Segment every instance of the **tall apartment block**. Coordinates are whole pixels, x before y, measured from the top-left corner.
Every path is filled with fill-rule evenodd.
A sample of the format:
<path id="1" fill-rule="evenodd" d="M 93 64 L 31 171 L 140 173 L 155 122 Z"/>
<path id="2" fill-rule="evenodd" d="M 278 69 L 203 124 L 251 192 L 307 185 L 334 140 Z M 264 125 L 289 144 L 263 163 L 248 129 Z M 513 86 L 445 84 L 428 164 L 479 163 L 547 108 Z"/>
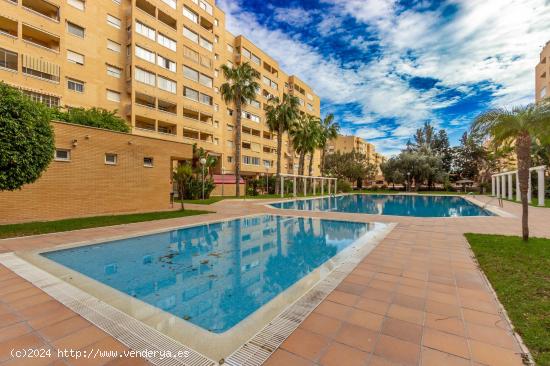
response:
<path id="1" fill-rule="evenodd" d="M 360 153 L 366 155 L 368 161 L 376 165 L 377 167 L 377 175 L 375 179 L 378 181 L 384 181 L 380 167 L 380 166 L 385 160 L 384 156 L 375 151 L 375 146 L 361 138 L 353 135 L 344 136 L 339 134 L 337 138 L 330 141 L 328 147 L 328 152 L 333 153 L 337 152 L 344 153 L 355 151 Z"/>
<path id="2" fill-rule="evenodd" d="M 540 55 L 540 60 L 539 64 L 535 67 L 535 76 L 536 80 L 535 85 L 535 97 L 537 102 L 545 98 L 550 97 L 550 41 L 548 41 L 542 51 Z"/>
<path id="3" fill-rule="evenodd" d="M 51 106 L 72 107 L 100 107 L 117 111 L 131 126 L 133 134 L 198 145 L 219 158 L 215 173 L 234 173 L 235 153 L 235 109 L 222 100 L 218 87 L 224 83 L 221 66 L 249 62 L 261 75 L 257 97 L 248 104 L 242 114 L 242 170 L 244 175 L 274 174 L 276 167 L 276 137 L 267 128 L 264 110 L 270 97 L 287 93 L 299 97 L 301 113 L 320 116 L 320 100 L 313 90 L 297 77 L 285 74 L 277 62 L 243 36 L 234 36 L 225 29 L 225 14 L 211 2 L 204 0 L 0 0 L 3 9 L 0 15 L 0 79 L 19 88 L 34 99 Z M 291 174 L 295 168 L 296 157 L 286 136 L 283 145 L 284 171 Z M 318 172 L 319 152 L 314 156 L 315 176 Z"/>

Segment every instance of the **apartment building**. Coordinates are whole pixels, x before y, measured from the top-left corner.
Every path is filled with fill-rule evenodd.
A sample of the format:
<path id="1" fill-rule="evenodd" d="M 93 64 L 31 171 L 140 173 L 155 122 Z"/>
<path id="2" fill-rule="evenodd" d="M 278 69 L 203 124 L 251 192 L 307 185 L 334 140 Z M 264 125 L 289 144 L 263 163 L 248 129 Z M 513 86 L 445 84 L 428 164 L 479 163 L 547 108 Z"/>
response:
<path id="1" fill-rule="evenodd" d="M 385 160 L 384 156 L 375 151 L 375 146 L 361 138 L 353 135 L 343 136 L 345 135 L 340 135 L 335 139 L 331 140 L 328 145 L 328 153 L 334 153 L 338 152 L 343 153 L 348 153 L 354 151 L 364 154 L 371 163 L 375 164 L 377 168 L 376 181 L 383 181 L 384 179 L 381 171 L 380 166 Z"/>
<path id="2" fill-rule="evenodd" d="M 235 171 L 235 106 L 224 103 L 218 89 L 224 82 L 221 66 L 249 62 L 261 75 L 257 97 L 246 105 L 242 113 L 242 175 L 274 174 L 276 167 L 276 136 L 270 133 L 266 123 L 264 110 L 270 96 L 282 97 L 285 92 L 299 97 L 301 113 L 320 116 L 320 99 L 308 85 L 295 76 L 286 74 L 275 60 L 243 36 L 234 36 L 225 29 L 225 14 L 208 0 L 0 0 L 3 10 L 0 16 L 0 79 L 21 89 L 35 100 L 51 106 L 70 107 L 100 107 L 117 111 L 131 125 L 133 134 L 165 140 L 195 144 L 220 158 L 215 173 L 229 174 Z M 297 157 L 285 135 L 283 168 L 288 173 L 294 172 Z M 314 174 L 318 174 L 319 152 L 314 155 Z"/>
<path id="3" fill-rule="evenodd" d="M 535 97 L 537 102 L 545 98 L 550 97 L 550 41 L 548 41 L 542 51 L 541 51 L 539 64 L 535 67 Z"/>

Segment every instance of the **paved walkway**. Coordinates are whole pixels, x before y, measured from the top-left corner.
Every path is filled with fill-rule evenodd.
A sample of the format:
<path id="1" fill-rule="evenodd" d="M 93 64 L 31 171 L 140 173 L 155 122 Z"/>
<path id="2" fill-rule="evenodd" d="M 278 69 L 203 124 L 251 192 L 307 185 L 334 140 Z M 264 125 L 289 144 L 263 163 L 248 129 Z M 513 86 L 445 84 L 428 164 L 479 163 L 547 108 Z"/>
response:
<path id="1" fill-rule="evenodd" d="M 297 212 L 307 216 L 340 218 L 358 221 L 397 222 L 397 226 L 378 246 L 315 310 L 267 361 L 267 365 L 350 365 L 452 365 L 521 365 L 520 349 L 506 321 L 500 312 L 498 304 L 473 259 L 468 244 L 462 234 L 468 232 L 509 234 L 518 235 L 520 231 L 520 205 L 505 201 L 504 210 L 519 216 L 515 218 L 492 217 L 443 219 L 429 219 L 319 212 Z M 98 348 L 124 351 L 126 347 L 9 270 L 0 266 L 0 364 L 48 364 L 55 359 L 14 359 L 10 354 L 12 348 L 85 349 Z M 208 208 L 218 212 L 207 215 L 76 231 L 23 238 L 0 240 L 0 252 L 44 248 L 78 241 L 119 236 L 204 221 L 262 212 L 281 212 L 250 201 L 222 201 Z M 550 209 L 530 208 L 532 236 L 550 237 Z M 69 357 L 55 357 L 56 364 L 119 364 L 138 365 L 146 362 L 138 359 L 77 359 Z"/>

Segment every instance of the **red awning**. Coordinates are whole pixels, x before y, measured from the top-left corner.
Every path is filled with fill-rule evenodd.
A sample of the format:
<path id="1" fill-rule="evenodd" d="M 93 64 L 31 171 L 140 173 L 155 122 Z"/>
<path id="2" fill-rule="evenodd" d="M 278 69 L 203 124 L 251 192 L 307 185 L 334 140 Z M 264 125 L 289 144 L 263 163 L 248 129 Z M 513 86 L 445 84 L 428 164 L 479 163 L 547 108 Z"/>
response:
<path id="1" fill-rule="evenodd" d="M 215 184 L 235 184 L 236 180 L 235 175 L 226 174 L 222 175 L 215 175 L 217 174 L 213 175 L 213 180 Z M 241 177 L 240 179 L 240 183 L 244 185 L 245 182 Z"/>

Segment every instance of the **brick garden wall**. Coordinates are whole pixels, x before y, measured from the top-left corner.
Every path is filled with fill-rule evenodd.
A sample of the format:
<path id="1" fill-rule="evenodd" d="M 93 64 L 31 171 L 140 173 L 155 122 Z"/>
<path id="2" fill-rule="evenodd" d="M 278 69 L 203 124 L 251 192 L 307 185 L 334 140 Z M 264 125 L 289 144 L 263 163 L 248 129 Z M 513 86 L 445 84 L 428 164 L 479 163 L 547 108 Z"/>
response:
<path id="1" fill-rule="evenodd" d="M 76 125 L 54 122 L 56 148 L 70 149 L 71 161 L 53 161 L 41 177 L 35 183 L 24 186 L 20 191 L 0 192 L 0 224 L 29 221 L 36 221 L 130 212 L 144 212 L 170 209 L 171 175 L 172 160 L 192 158 L 192 145 L 156 139 Z M 117 165 L 105 165 L 105 153 L 117 154 Z M 144 157 L 153 157 L 154 167 L 144 167 Z"/>

